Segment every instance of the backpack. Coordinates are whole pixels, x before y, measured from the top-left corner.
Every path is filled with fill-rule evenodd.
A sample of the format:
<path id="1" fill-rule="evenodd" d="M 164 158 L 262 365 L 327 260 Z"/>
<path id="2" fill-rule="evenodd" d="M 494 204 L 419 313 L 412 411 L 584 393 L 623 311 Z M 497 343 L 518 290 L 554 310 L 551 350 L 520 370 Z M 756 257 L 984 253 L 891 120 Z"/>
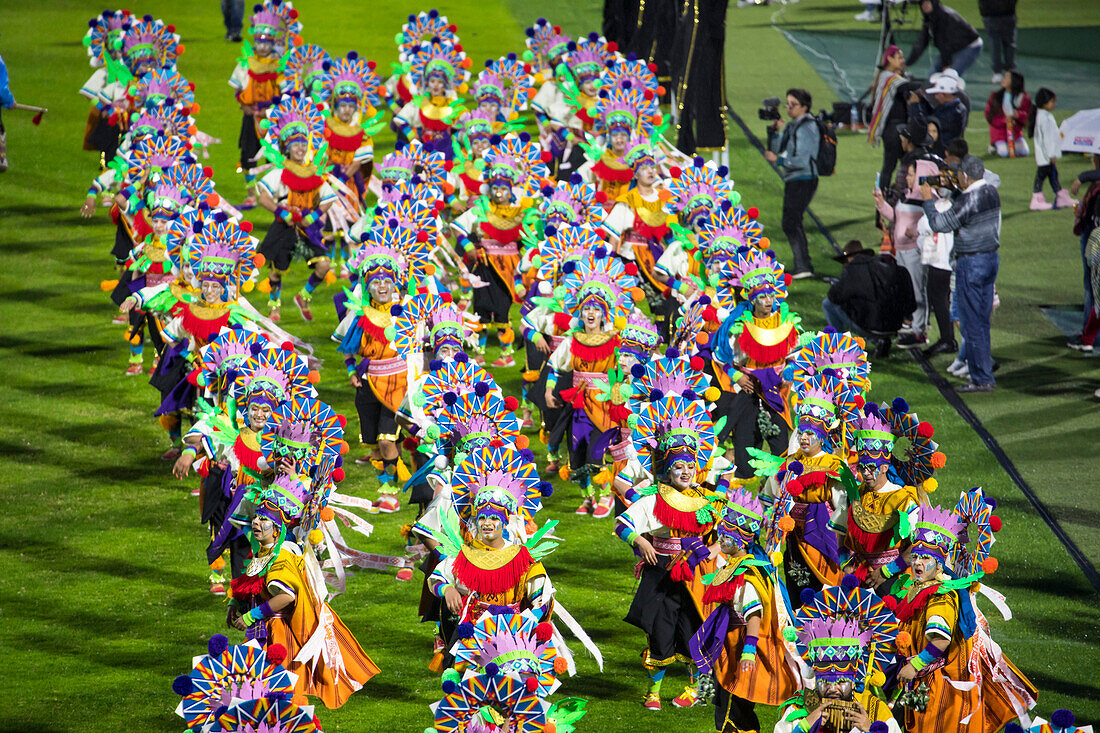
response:
<path id="1" fill-rule="evenodd" d="M 817 127 L 819 134 L 819 148 L 816 156 L 813 160 L 813 168 L 817 176 L 830 176 L 835 173 L 837 153 L 837 137 L 835 125 L 822 117 L 809 114 L 810 119 Z M 793 131 L 791 135 L 794 142 L 794 152 L 797 152 L 797 137 Z"/>

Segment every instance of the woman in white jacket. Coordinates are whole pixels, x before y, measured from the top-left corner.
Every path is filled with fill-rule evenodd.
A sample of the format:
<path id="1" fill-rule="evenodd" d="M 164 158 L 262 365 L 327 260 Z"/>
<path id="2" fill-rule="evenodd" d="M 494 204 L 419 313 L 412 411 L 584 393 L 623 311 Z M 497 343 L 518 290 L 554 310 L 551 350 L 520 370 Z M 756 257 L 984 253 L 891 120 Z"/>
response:
<path id="1" fill-rule="evenodd" d="M 1076 203 L 1067 191 L 1061 187 L 1055 161 L 1061 157 L 1061 133 L 1053 114 L 1056 104 L 1056 95 L 1049 88 L 1043 87 L 1038 90 L 1035 99 L 1035 111 L 1029 121 L 1029 133 L 1034 139 L 1034 147 L 1037 167 L 1030 210 L 1048 210 L 1052 208 L 1072 207 Z M 1047 202 L 1042 192 L 1043 181 L 1049 177 L 1055 196 L 1053 204 Z"/>
<path id="2" fill-rule="evenodd" d="M 924 351 L 926 356 L 958 352 L 950 312 L 952 281 L 952 270 L 951 257 L 953 246 L 953 233 L 938 233 L 932 231 L 927 216 L 922 216 L 918 221 L 916 229 L 918 246 L 924 271 L 928 302 L 936 320 L 939 332 L 939 339 Z M 951 208 L 951 199 L 937 196 L 935 206 L 939 212 Z"/>

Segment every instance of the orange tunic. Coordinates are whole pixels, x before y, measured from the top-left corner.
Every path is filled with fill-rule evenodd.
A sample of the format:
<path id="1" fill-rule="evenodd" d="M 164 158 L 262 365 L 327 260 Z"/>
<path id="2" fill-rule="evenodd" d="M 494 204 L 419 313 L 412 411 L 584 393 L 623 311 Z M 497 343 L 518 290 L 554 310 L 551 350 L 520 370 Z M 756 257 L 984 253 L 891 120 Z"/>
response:
<path id="1" fill-rule="evenodd" d="M 297 674 L 294 703 L 305 704 L 305 694 L 320 697 L 328 709 L 338 708 L 380 670 L 363 650 L 348 628 L 329 606 L 315 595 L 305 576 L 304 558 L 284 546 L 266 574 L 262 596 L 266 601 L 288 589 L 294 593 L 295 599 L 292 606 L 267 621 L 269 637 L 268 645 L 279 643 L 287 649 L 285 665 L 288 671 Z M 314 667 L 293 660 L 323 622 L 329 623 L 324 642 L 331 655 L 338 654 L 342 669 L 319 660 Z"/>
<path id="2" fill-rule="evenodd" d="M 399 355 L 385 334 L 385 329 L 393 323 L 388 310 L 380 310 L 369 305 L 364 307 L 360 322 L 363 332 L 358 353 L 362 357 L 378 361 L 398 359 Z M 404 399 L 408 384 L 407 370 L 402 370 L 396 373 L 386 374 L 368 372 L 366 379 L 372 391 L 381 403 L 396 413 Z"/>
<path id="3" fill-rule="evenodd" d="M 607 380 L 589 380 L 577 375 L 592 374 L 607 374 L 616 366 L 616 351 L 619 343 L 618 334 L 614 330 L 595 334 L 576 332 L 572 335 L 571 352 L 571 367 L 574 374 L 574 387 L 562 391 L 562 396 L 576 407 L 582 407 L 597 429 L 602 432 L 609 430 L 613 425 L 610 413 L 612 404 L 610 400 L 600 401 L 596 396 L 607 389 Z"/>

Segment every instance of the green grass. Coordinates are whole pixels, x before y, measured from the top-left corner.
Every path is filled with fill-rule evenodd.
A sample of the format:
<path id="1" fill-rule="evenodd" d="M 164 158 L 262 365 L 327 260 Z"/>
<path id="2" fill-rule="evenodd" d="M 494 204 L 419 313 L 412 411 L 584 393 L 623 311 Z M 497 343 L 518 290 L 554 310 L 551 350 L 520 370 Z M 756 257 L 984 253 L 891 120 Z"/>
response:
<path id="1" fill-rule="evenodd" d="M 76 213 L 96 163 L 78 148 L 87 108 L 75 92 L 89 73 L 79 41 L 86 19 L 103 8 L 90 3 L 52 2 L 49 12 L 28 4 L 0 9 L 1 45 L 17 99 L 52 110 L 39 128 L 18 112 L 5 115 L 12 167 L 0 181 L 0 239 L 6 262 L 0 273 L 0 352 L 4 375 L 0 411 L 0 489 L 6 507 L 0 528 L 0 643 L 12 695 L 1 728 L 26 731 L 180 730 L 170 682 L 223 626 L 224 609 L 207 594 L 196 503 L 157 459 L 166 442 L 151 417 L 156 395 L 141 379 L 124 378 L 125 346 L 98 281 L 113 276 L 108 253 L 113 234 L 102 211 L 88 224 Z M 1095 431 L 1095 407 L 1085 402 L 1086 362 L 1065 355 L 1053 329 L 1033 306 L 1079 298 L 1076 244 L 1065 233 L 1069 214 L 1024 212 L 1032 165 L 1021 159 L 993 166 L 1005 178 L 1006 232 L 994 350 L 1002 363 L 1000 392 L 970 401 L 1034 486 L 1084 545 L 1091 516 L 1088 429 Z M 1006 593 L 1016 615 L 1010 623 L 991 618 L 996 640 L 1041 689 L 1040 712 L 1070 707 L 1083 720 L 1100 720 L 1100 691 L 1090 670 L 1098 649 L 1096 595 L 992 457 L 907 358 L 895 356 L 875 364 L 873 396 L 882 401 L 901 394 L 933 425 L 949 457 L 938 499 L 952 504 L 959 490 L 980 484 L 999 501 L 1005 525 L 995 549 L 1002 567 L 990 584 Z M 577 677 L 565 680 L 561 693 L 591 700 L 584 730 L 627 731 L 675 724 L 704 731 L 710 724 L 710 709 L 668 710 L 657 716 L 642 711 L 641 634 L 621 620 L 633 591 L 630 554 L 610 533 L 610 524 L 572 517 L 576 491 L 559 485 L 542 519 L 560 519 L 565 544 L 546 564 L 563 602 L 601 645 L 606 662 L 603 675 L 584 659 Z M 326 730 L 420 730 L 431 721 L 427 706 L 438 697 L 438 679 L 426 670 L 431 631 L 413 619 L 420 581 L 402 584 L 383 573 L 361 572 L 333 604 L 383 671 L 341 710 L 318 712 Z M 188 48 L 180 70 L 197 85 L 201 129 L 223 139 L 210 158 L 220 190 L 235 199 L 242 191 L 233 171 L 238 120 L 226 81 L 238 48 L 224 42 L 216 5 L 150 3 L 137 7 L 176 23 Z M 828 88 L 769 27 L 750 27 L 731 9 L 729 74 L 731 103 L 748 120 L 760 98 L 800 83 L 827 100 Z M 524 27 L 541 13 L 579 33 L 597 24 L 600 4 L 591 0 L 529 10 L 519 2 L 436 3 L 458 26 L 474 62 L 518 48 Z M 393 56 L 392 37 L 411 4 L 301 1 L 306 37 L 339 54 L 354 48 L 385 68 Z M 878 157 L 864 143 L 844 137 L 840 173 L 822 185 L 814 207 L 840 240 L 873 235 L 869 190 Z M 732 169 L 748 204 L 757 206 L 781 256 L 780 183 L 737 133 Z M 314 343 L 327 362 L 319 388 L 324 399 L 351 417 L 355 410 L 338 356 L 326 340 L 334 318 L 322 305 L 333 290 L 320 291 L 315 324 L 300 324 L 291 308 L 286 327 Z M 363 545 L 376 552 L 399 553 L 398 525 L 412 518 L 405 512 L 375 520 L 375 535 Z M 823 326 L 817 306 L 825 287 L 815 281 L 796 283 L 791 300 L 811 327 Z M 369 496 L 376 484 L 365 470 L 349 467 L 346 489 Z M 820 270 L 835 273 L 822 237 L 811 241 Z M 509 392 L 518 392 L 518 369 L 500 376 Z M 304 279 L 296 269 L 286 284 L 291 293 Z M 1065 181 L 1081 165 L 1068 160 L 1062 168 Z M 679 680 L 673 675 L 664 689 L 674 695 Z"/>

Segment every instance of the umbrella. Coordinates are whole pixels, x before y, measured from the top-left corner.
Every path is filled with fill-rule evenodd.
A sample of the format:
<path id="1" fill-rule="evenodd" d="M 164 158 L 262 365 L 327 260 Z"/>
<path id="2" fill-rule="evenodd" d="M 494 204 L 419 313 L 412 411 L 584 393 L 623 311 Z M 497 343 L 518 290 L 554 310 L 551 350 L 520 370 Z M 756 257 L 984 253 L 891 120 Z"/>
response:
<path id="1" fill-rule="evenodd" d="M 1100 154 L 1100 109 L 1091 109 L 1077 112 L 1062 123 L 1060 129 L 1062 136 L 1062 152 L 1070 152 Z"/>

